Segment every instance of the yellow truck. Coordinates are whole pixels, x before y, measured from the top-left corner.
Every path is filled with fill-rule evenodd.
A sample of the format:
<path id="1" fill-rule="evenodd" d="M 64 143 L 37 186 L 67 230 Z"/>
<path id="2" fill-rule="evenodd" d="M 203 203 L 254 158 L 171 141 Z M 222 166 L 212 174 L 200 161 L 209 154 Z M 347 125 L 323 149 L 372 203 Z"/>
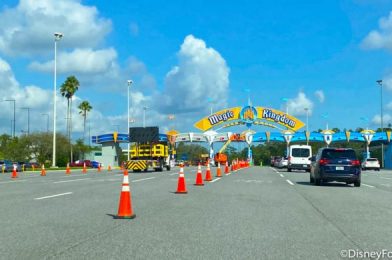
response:
<path id="1" fill-rule="evenodd" d="M 131 146 L 130 155 L 130 159 L 127 163 L 127 169 L 131 170 L 135 172 L 140 171 L 148 171 L 149 168 L 153 168 L 156 171 L 163 171 L 164 167 L 169 171 L 171 168 L 169 151 L 168 147 L 167 142 L 158 142 L 160 143 L 140 144 L 136 144 Z"/>

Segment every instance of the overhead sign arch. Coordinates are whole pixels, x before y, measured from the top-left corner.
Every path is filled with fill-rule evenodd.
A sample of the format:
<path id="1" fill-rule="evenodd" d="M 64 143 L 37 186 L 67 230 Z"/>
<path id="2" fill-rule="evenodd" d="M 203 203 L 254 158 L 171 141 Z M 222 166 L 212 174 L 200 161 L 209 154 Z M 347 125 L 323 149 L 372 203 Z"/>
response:
<path id="1" fill-rule="evenodd" d="M 245 124 L 249 127 L 252 125 L 263 125 L 271 127 L 276 127 L 276 125 L 280 125 L 289 130 L 296 131 L 306 125 L 301 121 L 295 117 L 278 110 L 270 108 L 260 107 L 254 107 L 249 105 L 242 107 L 237 107 L 229 108 L 222 110 L 203 118 L 194 124 L 195 128 L 196 128 L 204 132 L 212 129 L 219 126 L 222 128 L 241 124 Z"/>

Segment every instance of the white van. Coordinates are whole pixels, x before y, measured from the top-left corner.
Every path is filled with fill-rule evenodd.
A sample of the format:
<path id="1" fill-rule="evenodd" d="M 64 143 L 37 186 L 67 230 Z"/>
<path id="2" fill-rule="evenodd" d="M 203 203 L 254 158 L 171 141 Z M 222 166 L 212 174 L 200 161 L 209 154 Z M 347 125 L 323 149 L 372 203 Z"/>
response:
<path id="1" fill-rule="evenodd" d="M 311 146 L 307 145 L 291 145 L 289 148 L 289 153 L 288 160 L 287 171 L 290 172 L 294 169 L 303 170 L 310 172 L 310 159 L 312 156 L 312 150 Z"/>

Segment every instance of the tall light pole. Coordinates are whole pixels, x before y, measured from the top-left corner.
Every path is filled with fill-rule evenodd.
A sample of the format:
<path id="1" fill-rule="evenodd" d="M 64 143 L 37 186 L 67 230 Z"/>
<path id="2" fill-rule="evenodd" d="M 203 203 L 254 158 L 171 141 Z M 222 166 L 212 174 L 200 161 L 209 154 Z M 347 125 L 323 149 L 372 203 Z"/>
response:
<path id="1" fill-rule="evenodd" d="M 127 110 L 128 114 L 127 123 L 127 133 L 129 136 L 130 120 L 130 107 L 129 109 L 130 103 L 130 92 L 131 84 L 134 82 L 131 80 L 127 80 L 128 85 L 127 89 L 128 93 L 128 101 Z M 130 158 L 130 145 L 129 141 L 130 139 L 128 137 L 127 152 L 127 159 L 129 162 Z"/>
<path id="2" fill-rule="evenodd" d="M 8 101 L 13 102 L 13 134 L 12 134 L 15 139 L 15 127 L 16 113 L 15 115 L 16 111 L 15 113 L 16 105 L 16 100 L 14 99 L 6 99 L 3 101 Z"/>
<path id="3" fill-rule="evenodd" d="M 383 82 L 384 81 L 380 80 L 375 81 L 379 84 L 380 88 L 380 92 L 381 114 L 381 133 L 383 134 L 384 131 L 383 126 L 383 87 Z M 383 169 L 384 165 L 384 147 L 383 142 L 382 140 L 381 147 L 381 166 Z"/>
<path id="4" fill-rule="evenodd" d="M 308 133 L 309 129 L 308 124 L 309 112 L 309 108 L 308 109 L 307 107 L 303 109 L 306 111 L 306 135 Z M 307 137 L 307 146 L 309 143 L 309 141 Z"/>
<path id="5" fill-rule="evenodd" d="M 32 108 L 28 107 L 22 107 L 21 109 L 27 110 L 28 117 L 27 124 L 28 128 L 27 126 L 27 135 L 29 135 L 30 131 L 30 109 Z"/>
<path id="6" fill-rule="evenodd" d="M 54 92 L 53 96 L 54 100 L 53 117 L 53 148 L 52 163 L 52 167 L 56 167 L 56 118 L 57 114 L 56 108 L 57 102 L 56 95 L 57 89 L 56 85 L 57 77 L 56 79 L 57 61 L 57 42 L 61 40 L 63 36 L 63 34 L 55 31 L 54 36 Z"/>
<path id="7" fill-rule="evenodd" d="M 210 102 L 210 115 L 214 114 L 213 113 L 213 99 L 212 98 L 208 98 L 207 102 L 208 101 L 209 104 Z"/>
<path id="8" fill-rule="evenodd" d="M 49 130 L 49 114 L 45 113 L 40 114 L 42 115 L 46 115 L 47 117 L 47 129 L 46 131 L 48 134 Z"/>
<path id="9" fill-rule="evenodd" d="M 145 116 L 146 110 L 150 107 L 145 106 L 143 108 L 143 128 L 145 128 Z"/>

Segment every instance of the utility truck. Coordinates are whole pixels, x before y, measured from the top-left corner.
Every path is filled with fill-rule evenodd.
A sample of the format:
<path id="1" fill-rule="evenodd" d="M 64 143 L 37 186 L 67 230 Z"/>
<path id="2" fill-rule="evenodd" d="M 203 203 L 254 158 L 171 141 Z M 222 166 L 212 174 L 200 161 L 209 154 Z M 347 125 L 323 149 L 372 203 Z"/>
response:
<path id="1" fill-rule="evenodd" d="M 169 171 L 171 168 L 171 157 L 172 152 L 169 150 L 169 146 L 167 136 L 163 134 L 159 134 L 159 127 L 133 127 L 129 129 L 129 136 L 131 144 L 130 155 L 130 160 L 126 164 L 126 168 L 135 172 L 142 171 L 148 171 L 150 168 L 156 171 L 161 171 L 165 168 Z"/>

